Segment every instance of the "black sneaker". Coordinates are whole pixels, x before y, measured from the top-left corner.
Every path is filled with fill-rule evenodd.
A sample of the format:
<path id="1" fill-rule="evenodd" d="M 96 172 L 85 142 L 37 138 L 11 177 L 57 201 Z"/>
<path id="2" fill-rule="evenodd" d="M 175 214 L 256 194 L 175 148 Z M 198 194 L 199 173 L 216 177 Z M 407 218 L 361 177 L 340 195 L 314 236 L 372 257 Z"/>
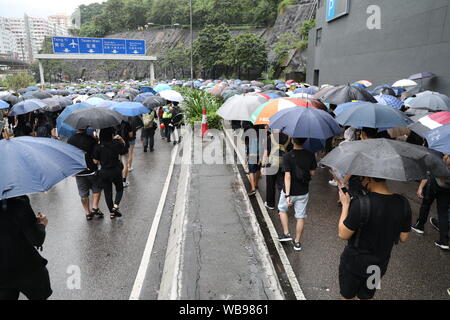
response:
<path id="1" fill-rule="evenodd" d="M 435 218 L 430 218 L 430 222 L 433 227 L 439 232 L 440 231 L 439 227 L 439 223 L 437 219 Z"/>
<path id="2" fill-rule="evenodd" d="M 144 147 L 144 153 L 147 153 L 147 147 Z"/>
<path id="3" fill-rule="evenodd" d="M 411 226 L 411 229 L 415 232 L 419 234 L 424 234 L 424 228 L 419 226 L 417 222 L 415 225 Z"/>
<path id="4" fill-rule="evenodd" d="M 96 208 L 98 209 L 92 209 L 91 213 L 98 217 L 98 218 L 102 218 L 100 219 L 104 218 L 104 214 L 99 210 L 101 209 Z"/>
<path id="5" fill-rule="evenodd" d="M 293 245 L 295 251 L 300 251 L 302 250 L 301 243 L 299 242 L 294 242 Z"/>
<path id="6" fill-rule="evenodd" d="M 443 250 L 450 250 L 450 248 L 448 244 L 444 244 L 439 241 L 435 241 L 435 245 Z"/>
<path id="7" fill-rule="evenodd" d="M 279 236 L 279 242 L 288 242 L 293 240 L 290 234 L 286 234 L 288 235 L 283 235 Z"/>

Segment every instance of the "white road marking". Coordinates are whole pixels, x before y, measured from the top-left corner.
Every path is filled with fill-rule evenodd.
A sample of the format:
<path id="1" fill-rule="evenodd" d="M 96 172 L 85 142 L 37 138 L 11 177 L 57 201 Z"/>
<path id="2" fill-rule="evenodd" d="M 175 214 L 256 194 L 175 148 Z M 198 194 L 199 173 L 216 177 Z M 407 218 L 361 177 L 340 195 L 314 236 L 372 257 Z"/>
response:
<path id="1" fill-rule="evenodd" d="M 171 163 L 169 169 L 157 209 L 149 234 L 144 252 L 141 261 L 140 265 L 133 287 L 129 300 L 139 300 L 141 293 L 142 289 L 150 262 L 154 244 L 156 237 L 157 232 L 163 211 L 169 187 L 173 173 L 175 162 L 178 152 L 178 145 L 172 150 L 172 156 Z"/>
<path id="2" fill-rule="evenodd" d="M 191 169 L 192 144 L 193 132 L 184 134 L 183 145 L 183 155 L 176 197 L 176 201 L 173 213 L 166 253 L 158 297 L 158 300 L 178 300 L 181 296 L 183 268 L 185 239 L 186 231 L 186 208 L 188 204 L 187 196 L 189 188 Z"/>
<path id="3" fill-rule="evenodd" d="M 297 300 L 306 300 L 302 290 L 284 249 L 278 240 L 278 234 L 269 215 L 265 206 L 264 206 L 262 198 L 258 190 L 256 196 L 259 206 L 270 233 L 275 246 L 277 250 L 287 275 L 289 281 L 293 290 Z M 245 168 L 245 162 L 242 156 L 239 152 L 234 142 L 230 137 L 227 130 L 224 130 L 228 139 L 233 147 L 241 163 Z"/>

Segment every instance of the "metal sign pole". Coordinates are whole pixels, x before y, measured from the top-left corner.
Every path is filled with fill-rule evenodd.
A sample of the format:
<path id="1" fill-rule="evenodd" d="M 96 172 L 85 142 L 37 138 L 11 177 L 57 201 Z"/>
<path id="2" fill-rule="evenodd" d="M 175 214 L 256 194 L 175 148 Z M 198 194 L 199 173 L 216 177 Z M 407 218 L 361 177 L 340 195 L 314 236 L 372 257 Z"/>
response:
<path id="1" fill-rule="evenodd" d="M 44 87 L 45 82 L 44 75 L 44 71 L 43 67 L 42 62 L 41 60 L 38 60 L 39 68 L 40 77 L 41 89 L 45 88 Z"/>

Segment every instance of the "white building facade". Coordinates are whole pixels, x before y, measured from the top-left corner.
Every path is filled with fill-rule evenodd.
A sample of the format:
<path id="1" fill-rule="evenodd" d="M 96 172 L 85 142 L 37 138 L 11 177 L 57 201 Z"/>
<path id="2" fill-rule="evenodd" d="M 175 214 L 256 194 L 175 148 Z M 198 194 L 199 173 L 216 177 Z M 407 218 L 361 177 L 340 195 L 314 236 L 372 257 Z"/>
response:
<path id="1" fill-rule="evenodd" d="M 65 19 L 61 16 L 53 16 L 49 18 L 51 19 L 28 17 L 25 13 L 24 18 L 1 18 L 1 23 L 4 27 L 5 30 L 9 30 L 13 35 L 15 39 L 15 46 L 19 59 L 23 61 L 32 62 L 35 55 L 42 49 L 43 43 L 46 37 L 57 36 L 69 36 L 69 29 L 65 21 L 71 20 L 69 18 Z"/>

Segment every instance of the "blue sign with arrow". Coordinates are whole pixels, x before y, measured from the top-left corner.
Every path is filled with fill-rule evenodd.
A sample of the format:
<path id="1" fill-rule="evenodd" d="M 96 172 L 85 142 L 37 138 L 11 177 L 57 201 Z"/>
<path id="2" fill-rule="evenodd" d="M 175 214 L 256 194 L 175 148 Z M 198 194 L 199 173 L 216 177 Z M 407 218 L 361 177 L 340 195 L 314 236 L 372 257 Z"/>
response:
<path id="1" fill-rule="evenodd" d="M 102 39 L 88 38 L 79 38 L 80 52 L 80 53 L 91 54 L 103 54 L 103 44 Z"/>
<path id="2" fill-rule="evenodd" d="M 78 38 L 66 37 L 53 37 L 53 45 L 54 53 L 79 53 L 79 43 Z"/>
<path id="3" fill-rule="evenodd" d="M 140 55 L 146 55 L 146 46 L 144 40 L 113 39 L 89 38 L 59 37 L 53 37 L 53 48 L 54 53 L 65 53 L 88 54 L 117 54 Z"/>
<path id="4" fill-rule="evenodd" d="M 103 39 L 103 45 L 104 53 L 107 54 L 127 54 L 126 49 L 126 40 L 120 39 Z"/>

